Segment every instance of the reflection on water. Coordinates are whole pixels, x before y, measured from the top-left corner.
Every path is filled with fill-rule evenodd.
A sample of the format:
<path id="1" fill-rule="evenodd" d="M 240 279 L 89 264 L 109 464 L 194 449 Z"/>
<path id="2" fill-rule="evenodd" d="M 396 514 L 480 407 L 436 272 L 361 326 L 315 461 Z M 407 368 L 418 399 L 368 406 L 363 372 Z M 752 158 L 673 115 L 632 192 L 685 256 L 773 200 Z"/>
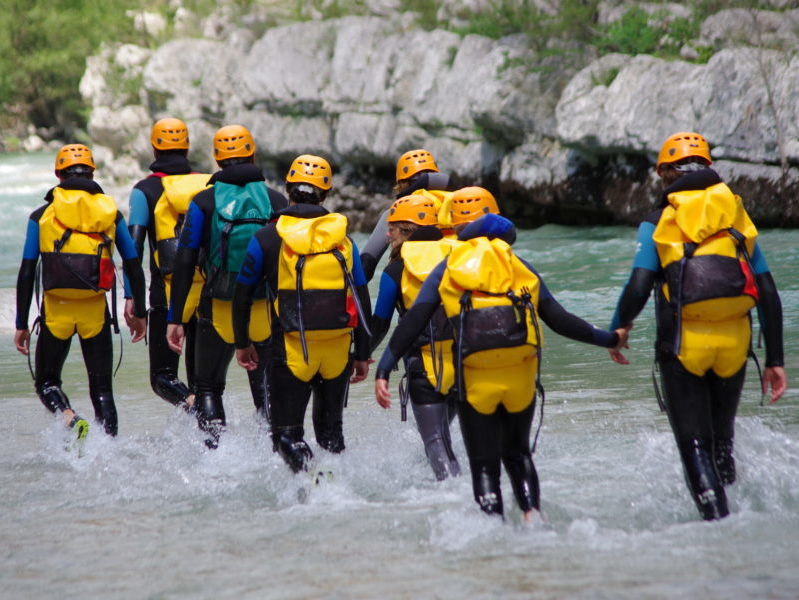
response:
<path id="1" fill-rule="evenodd" d="M 6 450 L 0 454 L 0 530 L 4 551 L 0 573 L 4 598 L 109 597 L 118 598 L 674 598 L 795 598 L 799 583 L 794 567 L 799 559 L 799 425 L 796 388 L 776 407 L 760 407 L 756 381 L 750 376 L 737 425 L 739 480 L 729 492 L 733 516 L 719 523 L 701 523 L 687 493 L 668 424 L 654 402 L 649 373 L 653 332 L 650 312 L 636 324 L 628 369 L 612 364 L 604 350 L 576 344 L 547 331 L 543 378 L 548 400 L 536 462 L 540 473 L 545 523 L 523 527 L 506 481 L 503 490 L 510 508 L 506 523 L 483 516 L 473 504 L 469 477 L 438 483 L 433 479 L 412 421 L 401 424 L 397 410 L 383 411 L 374 404 L 369 383 L 355 385 L 345 416 L 346 453 L 333 457 L 313 445 L 319 468 L 334 472 L 333 479 L 314 487 L 309 477 L 290 474 L 255 421 L 244 373 L 233 364 L 225 402 L 230 425 L 217 452 L 206 451 L 192 419 L 152 396 L 147 383 L 145 346 L 126 344 L 123 367 L 115 381 L 121 436 L 112 441 L 93 428 L 82 459 L 69 449 L 63 428 L 49 417 L 33 395 L 24 358 L 12 349 L 14 282 L 26 217 L 40 196 L 16 198 L 23 183 L 4 177 L 11 187 L 0 189 L 0 204 L 14 224 L 0 237 L 1 319 L 6 338 L 0 356 Z M 628 228 L 573 228 L 549 226 L 520 234 L 517 250 L 538 268 L 556 297 L 570 310 L 602 325 L 607 324 L 631 261 L 635 232 Z M 799 279 L 795 272 L 799 233 L 768 230 L 760 239 L 783 293 L 789 373 L 796 373 Z M 65 369 L 65 389 L 82 413 L 91 413 L 83 365 L 77 343 Z M 13 158 L 16 171 L 30 166 L 45 191 L 49 186 L 49 159 Z M 466 457 L 456 427 L 455 452 Z M 8 173 L 9 160 L 2 161 L 0 173 Z"/>

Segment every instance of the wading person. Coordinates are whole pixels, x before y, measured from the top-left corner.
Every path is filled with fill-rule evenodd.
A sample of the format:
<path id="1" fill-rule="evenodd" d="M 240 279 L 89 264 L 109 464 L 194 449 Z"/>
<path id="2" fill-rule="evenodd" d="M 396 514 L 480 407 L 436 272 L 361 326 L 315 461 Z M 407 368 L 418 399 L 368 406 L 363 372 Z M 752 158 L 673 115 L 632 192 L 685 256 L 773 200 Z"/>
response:
<path id="1" fill-rule="evenodd" d="M 598 329 L 567 311 L 556 301 L 534 269 L 516 256 L 508 245 L 515 240 L 515 230 L 511 222 L 499 216 L 495 199 L 484 188 L 472 187 L 456 191 L 451 199 L 452 223 L 459 232 L 459 240 L 448 255 L 427 277 L 413 305 L 403 317 L 393 334 L 377 368 L 375 390 L 378 403 L 385 408 L 391 407 L 388 378 L 398 359 L 409 350 L 441 304 L 454 331 L 453 358 L 459 420 L 471 470 L 474 498 L 485 513 L 502 515 L 504 510 L 500 484 L 501 464 L 505 466 L 518 504 L 527 521 L 540 509 L 539 484 L 531 453 L 530 434 L 534 410 L 542 339 L 539 318 L 557 333 L 579 341 L 605 347 L 617 347 L 626 340 L 626 331 L 609 332 Z"/>
<path id="2" fill-rule="evenodd" d="M 182 321 L 185 325 L 186 345 L 185 365 L 188 385 L 178 378 L 179 354 L 169 348 L 166 337 L 168 301 L 179 237 L 189 203 L 194 195 L 205 188 L 211 175 L 194 172 L 187 158 L 189 147 L 188 127 L 181 119 L 166 118 L 158 121 L 152 126 L 151 137 L 154 159 L 149 168 L 152 173 L 134 185 L 129 198 L 129 229 L 141 259 L 146 239 L 149 243 L 150 275 L 148 324 L 148 344 L 151 387 L 157 395 L 171 404 L 188 408 L 195 401 L 192 390 L 194 378 L 194 337 L 196 325 L 195 314 L 203 281 L 199 268 L 195 269 L 192 285 L 185 305 Z M 125 318 L 129 323 L 133 313 L 133 302 L 128 298 L 125 305 Z"/>
<path id="3" fill-rule="evenodd" d="M 143 338 L 146 329 L 145 280 L 133 241 L 113 198 L 107 196 L 94 180 L 95 163 L 90 149 L 82 144 L 70 144 L 61 148 L 56 157 L 55 174 L 60 182 L 45 195 L 46 203 L 30 215 L 17 283 L 16 349 L 25 355 L 29 354 L 30 333 L 27 321 L 35 284 L 37 264 L 41 258 L 41 283 L 43 294 L 40 315 L 36 323 L 39 329 L 35 353 L 35 389 L 43 405 L 53 413 L 60 412 L 79 440 L 87 436 L 89 424 L 75 413 L 62 387 L 61 373 L 70 348 L 73 335 L 78 334 L 89 381 L 89 392 L 96 419 L 110 436 L 116 436 L 118 429 L 117 415 L 112 388 L 113 368 L 112 325 L 116 328 L 116 315 L 109 313 L 105 292 L 115 289 L 114 246 L 123 259 L 123 269 L 132 289 L 133 304 L 129 323 L 134 343 Z"/>
<path id="4" fill-rule="evenodd" d="M 247 245 L 254 232 L 268 222 L 272 215 L 288 203 L 284 196 L 266 185 L 261 169 L 254 164 L 256 147 L 250 131 L 240 125 L 229 125 L 219 129 L 214 136 L 214 157 L 220 169 L 210 180 L 212 186 L 196 195 L 189 205 L 174 264 L 167 332 L 168 345 L 176 352 L 181 352 L 184 339 L 183 320 L 187 314 L 185 308 L 194 281 L 196 268 L 199 263 L 205 279 L 200 297 L 195 346 L 195 406 L 199 427 L 208 434 L 205 445 L 215 449 L 226 423 L 223 399 L 228 367 L 234 353 L 231 307 L 236 278 L 241 267 Z M 251 334 L 263 359 L 260 367 L 249 372 L 249 382 L 256 409 L 266 418 L 268 408 L 266 372 L 268 343 L 270 333 L 268 305 L 264 288 L 257 291 L 252 321 L 253 329 Z"/>
<path id="5" fill-rule="evenodd" d="M 242 270 L 239 274 L 234 300 L 234 326 L 238 364 L 249 370 L 257 368 L 261 360 L 252 345 L 251 304 L 256 290 L 265 282 L 274 301 L 275 318 L 272 323 L 271 414 L 273 446 L 294 472 L 308 470 L 313 453 L 304 438 L 304 417 L 309 400 L 313 392 L 312 420 L 317 444 L 328 452 L 339 453 L 345 449 L 342 420 L 350 383 L 362 381 L 368 373 L 370 300 L 356 245 L 347 235 L 347 220 L 344 215 L 330 212 L 321 205 L 332 186 L 332 170 L 325 158 L 303 154 L 293 161 L 285 180 L 290 204 L 274 222 L 259 230 L 250 242 Z"/>
<path id="6" fill-rule="evenodd" d="M 703 519 L 720 519 L 729 514 L 725 488 L 737 478 L 733 456 L 734 421 L 744 381 L 746 364 L 751 348 L 751 309 L 757 307 L 766 345 L 766 359 L 762 392 L 771 387 L 771 402 L 777 402 L 787 387 L 783 365 L 782 312 L 777 288 L 756 239 L 757 231 L 740 201 L 711 168 L 709 145 L 698 133 L 686 132 L 671 135 L 661 147 L 656 169 L 665 186 L 660 207 L 644 219 L 638 230 L 638 244 L 631 275 L 620 297 L 611 327 L 630 328 L 655 288 L 657 329 L 655 350 L 662 381 L 665 407 L 678 447 L 688 487 Z M 627 365 L 627 358 L 618 349 L 611 351 L 612 360 Z"/>
<path id="7" fill-rule="evenodd" d="M 378 295 L 371 323 L 371 347 L 373 352 L 388 332 L 395 308 L 402 316 L 413 303 L 427 275 L 448 254 L 451 244 L 437 227 L 437 208 L 430 198 L 420 195 L 409 195 L 398 200 L 390 207 L 387 218 L 389 243 L 391 248 L 390 262 L 382 273 Z M 403 358 L 407 381 L 407 393 L 428 460 L 437 479 L 442 480 L 460 474 L 460 467 L 452 447 L 449 426 L 455 415 L 454 395 L 450 392 L 454 379 L 452 360 L 452 330 L 444 316 L 443 309 L 439 309 L 412 348 Z"/>

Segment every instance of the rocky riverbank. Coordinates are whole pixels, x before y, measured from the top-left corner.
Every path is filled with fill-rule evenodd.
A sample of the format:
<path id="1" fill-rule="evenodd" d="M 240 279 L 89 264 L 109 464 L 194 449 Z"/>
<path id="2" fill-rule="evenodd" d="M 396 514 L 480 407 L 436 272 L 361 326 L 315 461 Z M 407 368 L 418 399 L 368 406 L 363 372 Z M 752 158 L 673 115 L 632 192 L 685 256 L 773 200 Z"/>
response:
<path id="1" fill-rule="evenodd" d="M 212 169 L 209 149 L 212 134 L 219 125 L 238 122 L 250 127 L 257 141 L 259 162 L 273 181 L 279 181 L 292 157 L 308 151 L 331 158 L 336 172 L 333 205 L 349 214 L 356 227 L 368 229 L 388 201 L 395 160 L 406 149 L 422 146 L 430 149 L 458 184 L 482 183 L 498 193 L 504 212 L 526 227 L 544 223 L 634 223 L 657 202 L 659 185 L 651 167 L 661 142 L 676 130 L 700 130 L 712 143 L 715 166 L 746 202 L 757 223 L 763 226 L 799 226 L 799 102 L 799 57 L 796 52 L 799 10 L 768 11 L 724 10 L 707 18 L 697 39 L 680 50 L 685 60 L 667 60 L 649 55 L 593 54 L 576 63 L 568 52 L 540 53 L 523 34 L 498 39 L 418 28 L 412 16 L 385 6 L 369 15 L 314 20 L 271 26 L 261 33 L 257 22 L 237 27 L 217 16 L 196 26 L 202 39 L 176 29 L 175 38 L 155 49 L 131 45 L 109 46 L 88 60 L 80 90 L 91 107 L 88 130 L 101 163 L 121 186 L 140 177 L 151 158 L 148 135 L 151 122 L 165 115 L 180 116 L 189 123 L 193 144 L 192 157 L 202 168 Z M 607 3 L 602 19 L 622 18 L 615 3 Z M 707 63 L 695 62 L 697 49 L 713 48 Z M 658 5 L 664 7 L 679 12 L 680 5 Z"/>

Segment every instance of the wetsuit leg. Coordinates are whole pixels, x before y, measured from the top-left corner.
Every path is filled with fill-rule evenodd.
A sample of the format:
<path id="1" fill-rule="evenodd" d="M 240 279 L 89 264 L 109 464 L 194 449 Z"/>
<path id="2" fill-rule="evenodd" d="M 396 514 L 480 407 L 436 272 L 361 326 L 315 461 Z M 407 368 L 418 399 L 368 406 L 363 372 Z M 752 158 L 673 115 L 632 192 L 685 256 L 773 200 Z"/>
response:
<path id="1" fill-rule="evenodd" d="M 269 405 L 269 373 L 271 369 L 271 341 L 268 339 L 263 342 L 255 342 L 254 344 L 258 357 L 258 368 L 252 371 L 247 371 L 253 401 L 258 414 L 268 423 L 270 414 Z"/>
<path id="2" fill-rule="evenodd" d="M 148 344 L 150 364 L 150 380 L 153 391 L 160 397 L 175 406 L 183 405 L 191 392 L 188 386 L 178 379 L 178 370 L 180 355 L 170 349 L 166 340 L 167 318 L 167 308 L 162 306 L 151 307 L 148 319 Z M 189 359 L 189 352 L 193 353 L 193 334 L 190 338 L 187 331 L 185 343 L 187 354 L 187 366 Z"/>
<path id="3" fill-rule="evenodd" d="M 501 454 L 501 422 L 496 412 L 489 415 L 479 414 L 467 401 L 458 403 L 458 413 L 463 437 L 470 464 L 474 498 L 485 513 L 503 515 L 503 504 L 500 486 Z"/>
<path id="4" fill-rule="evenodd" d="M 113 343 L 110 323 L 108 317 L 102 331 L 91 338 L 80 338 L 80 342 L 89 382 L 89 391 L 95 414 L 95 419 L 103 424 L 105 432 L 112 436 L 116 436 L 118 431 L 117 413 L 114 400 L 112 387 L 113 369 Z"/>
<path id="5" fill-rule="evenodd" d="M 687 483 L 699 512 L 705 520 L 721 519 L 729 514 L 725 491 L 715 465 L 713 451 L 713 424 L 712 409 L 713 395 L 712 376 L 699 377 L 687 371 L 677 359 L 669 357 L 660 359 L 660 369 L 664 387 L 667 412 L 681 458 Z"/>
<path id="6" fill-rule="evenodd" d="M 450 403 L 446 396 L 436 391 L 429 381 L 423 368 L 419 369 L 420 360 L 409 359 L 406 364 L 408 371 L 408 388 L 411 400 L 411 404 L 418 430 L 422 439 L 427 457 L 437 480 L 444 480 L 450 475 L 457 476 L 461 473 L 459 464 L 452 448 L 449 425 L 454 414 L 450 409 Z"/>
<path id="7" fill-rule="evenodd" d="M 197 332 L 197 318 L 193 317 L 190 321 L 184 324 L 185 344 L 184 343 L 186 378 L 186 384 L 192 394 L 195 389 L 196 346 Z"/>
<path id="8" fill-rule="evenodd" d="M 283 359 L 276 359 L 273 364 L 271 376 L 271 389 L 273 393 L 270 398 L 271 416 L 271 433 L 274 450 L 278 452 L 294 472 L 307 470 L 309 461 L 313 455 L 309 446 L 304 440 L 304 416 L 311 394 L 311 384 L 295 377 Z"/>
<path id="9" fill-rule="evenodd" d="M 509 413 L 502 405 L 498 408 L 497 412 L 502 422 L 502 460 L 509 477 L 517 502 L 521 510 L 526 513 L 533 509 L 540 510 L 540 493 L 538 476 L 532 458 L 530 444 L 530 434 L 535 408 L 535 402 L 519 413 Z"/>
<path id="10" fill-rule="evenodd" d="M 714 374 L 708 374 L 711 388 L 711 408 L 713 427 L 713 445 L 714 461 L 719 475 L 724 485 L 734 484 L 736 477 L 736 472 L 733 454 L 734 423 L 745 379 L 746 364 L 740 371 L 731 377 L 722 379 Z"/>
<path id="11" fill-rule="evenodd" d="M 345 448 L 342 423 L 343 419 L 343 412 L 349 389 L 349 380 L 352 369 L 352 363 L 350 359 L 340 375 L 333 379 L 323 379 L 320 375 L 312 380 L 313 400 L 312 418 L 316 440 L 321 447 L 333 453 L 341 453 Z"/>
<path id="12" fill-rule="evenodd" d="M 40 331 L 37 339 L 35 353 L 35 389 L 40 400 L 49 411 L 53 412 L 66 410 L 71 408 L 68 398 L 61 388 L 62 384 L 61 373 L 71 345 L 71 338 L 62 340 L 54 336 L 46 326 L 44 318 L 40 322 Z"/>
<path id="13" fill-rule="evenodd" d="M 216 331 L 210 318 L 199 318 L 197 322 L 197 335 L 195 351 L 196 393 L 195 406 L 199 428 L 210 434 L 205 444 L 210 448 L 217 447 L 220 434 L 226 423 L 226 419 L 222 399 L 225 388 L 227 371 L 234 352 L 234 346 L 225 342 Z"/>

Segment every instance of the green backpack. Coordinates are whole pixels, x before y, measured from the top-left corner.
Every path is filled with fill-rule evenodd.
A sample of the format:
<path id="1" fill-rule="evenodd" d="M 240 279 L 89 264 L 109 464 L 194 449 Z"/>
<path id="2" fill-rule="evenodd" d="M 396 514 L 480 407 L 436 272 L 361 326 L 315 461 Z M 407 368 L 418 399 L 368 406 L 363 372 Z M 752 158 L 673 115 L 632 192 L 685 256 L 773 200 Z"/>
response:
<path id="1" fill-rule="evenodd" d="M 214 184 L 215 206 L 210 229 L 210 242 L 206 265 L 208 276 L 205 292 L 215 298 L 224 299 L 232 299 L 237 276 L 245 257 L 248 244 L 254 233 L 267 224 L 272 213 L 271 204 L 265 182 L 257 181 L 241 186 L 220 182 Z"/>

